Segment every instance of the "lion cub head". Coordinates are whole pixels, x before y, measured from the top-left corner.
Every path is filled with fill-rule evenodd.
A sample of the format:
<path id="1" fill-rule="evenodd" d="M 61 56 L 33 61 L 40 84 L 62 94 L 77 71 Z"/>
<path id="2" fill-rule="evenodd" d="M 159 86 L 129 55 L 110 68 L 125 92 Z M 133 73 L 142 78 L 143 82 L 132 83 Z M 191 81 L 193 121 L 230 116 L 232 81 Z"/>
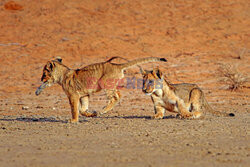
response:
<path id="1" fill-rule="evenodd" d="M 57 58 L 54 60 L 48 61 L 46 65 L 45 65 L 43 69 L 43 73 L 41 79 L 42 83 L 40 87 L 38 87 L 35 93 L 37 95 L 39 95 L 42 91 L 45 88 L 53 85 L 53 84 L 58 82 L 60 76 L 58 75 L 59 73 L 58 65 L 60 64 L 61 65 L 62 60 L 61 58 Z"/>
<path id="2" fill-rule="evenodd" d="M 163 89 L 162 88 L 163 75 L 161 71 L 157 68 L 158 69 L 152 69 L 154 70 L 150 71 L 145 70 L 145 71 L 141 69 L 141 72 L 143 76 L 143 85 L 142 90 L 146 95 L 150 95 L 159 89 Z"/>

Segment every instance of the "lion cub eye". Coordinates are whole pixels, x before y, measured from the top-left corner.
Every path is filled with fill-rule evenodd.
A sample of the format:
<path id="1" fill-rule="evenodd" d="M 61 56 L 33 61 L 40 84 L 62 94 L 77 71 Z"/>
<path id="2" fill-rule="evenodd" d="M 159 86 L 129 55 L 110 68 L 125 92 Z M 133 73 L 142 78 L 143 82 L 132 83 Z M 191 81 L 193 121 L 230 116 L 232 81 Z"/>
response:
<path id="1" fill-rule="evenodd" d="M 153 85 L 154 84 L 154 80 L 149 80 L 148 84 Z"/>

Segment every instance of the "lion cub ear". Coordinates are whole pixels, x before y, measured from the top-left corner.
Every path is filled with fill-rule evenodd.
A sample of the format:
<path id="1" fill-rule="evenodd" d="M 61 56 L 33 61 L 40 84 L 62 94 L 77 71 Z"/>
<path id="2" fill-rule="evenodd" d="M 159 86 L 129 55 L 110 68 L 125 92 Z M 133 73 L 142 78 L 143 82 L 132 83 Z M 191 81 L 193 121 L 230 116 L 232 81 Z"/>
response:
<path id="1" fill-rule="evenodd" d="M 46 68 L 48 69 L 46 70 L 52 71 L 55 65 L 52 61 L 48 61 L 45 67 Z"/>
<path id="2" fill-rule="evenodd" d="M 62 58 L 60 57 L 56 57 L 55 60 L 61 63 L 62 63 Z"/>
<path id="3" fill-rule="evenodd" d="M 160 68 L 155 68 L 157 69 L 153 69 L 153 73 L 155 73 L 158 78 L 161 79 L 162 79 L 163 75 L 163 73 L 158 69 Z"/>

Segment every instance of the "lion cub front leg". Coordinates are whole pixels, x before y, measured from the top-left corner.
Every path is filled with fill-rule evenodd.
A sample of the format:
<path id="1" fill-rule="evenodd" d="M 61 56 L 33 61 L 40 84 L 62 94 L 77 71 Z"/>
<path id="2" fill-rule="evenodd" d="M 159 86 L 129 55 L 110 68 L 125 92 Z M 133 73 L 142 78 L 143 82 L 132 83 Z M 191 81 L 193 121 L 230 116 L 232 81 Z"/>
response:
<path id="1" fill-rule="evenodd" d="M 154 107 L 155 111 L 155 115 L 151 118 L 156 119 L 162 119 L 164 116 L 165 110 L 166 109 L 161 106 L 156 106 Z"/>
<path id="2" fill-rule="evenodd" d="M 69 102 L 71 107 L 72 119 L 69 121 L 72 123 L 77 123 L 79 118 L 79 109 L 78 111 L 79 103 L 79 96 L 69 96 Z"/>
<path id="3" fill-rule="evenodd" d="M 86 97 L 81 97 L 80 100 L 80 106 L 79 110 L 81 115 L 84 116 L 89 117 L 93 117 L 97 116 L 97 113 L 95 112 L 89 112 L 88 109 L 89 100 L 89 96 L 84 96 Z"/>

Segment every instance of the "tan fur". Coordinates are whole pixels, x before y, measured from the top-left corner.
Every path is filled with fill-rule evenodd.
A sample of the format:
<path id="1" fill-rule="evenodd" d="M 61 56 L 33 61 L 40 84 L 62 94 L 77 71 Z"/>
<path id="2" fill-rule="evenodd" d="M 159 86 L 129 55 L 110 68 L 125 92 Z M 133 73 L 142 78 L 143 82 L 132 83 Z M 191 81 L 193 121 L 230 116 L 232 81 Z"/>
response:
<path id="1" fill-rule="evenodd" d="M 159 69 L 155 69 L 151 71 L 144 71 L 141 69 L 143 76 L 143 92 L 148 95 L 151 95 L 151 98 L 154 104 L 155 112 L 154 118 L 160 119 L 163 118 L 164 114 L 166 110 L 172 112 L 178 113 L 177 115 L 182 118 L 197 118 L 201 117 L 204 112 L 207 111 L 211 113 L 216 115 L 229 116 L 234 116 L 234 114 L 228 114 L 214 111 L 211 107 L 207 102 L 204 95 L 203 91 L 195 84 L 186 83 L 176 84 L 171 84 L 165 80 L 162 73 Z"/>
<path id="2" fill-rule="evenodd" d="M 122 64 L 115 64 L 110 62 L 117 57 L 112 58 L 105 62 L 89 65 L 80 69 L 74 70 L 69 68 L 62 63 L 62 59 L 57 59 L 48 61 L 43 70 L 43 74 L 41 79 L 43 83 L 36 91 L 36 95 L 39 95 L 42 90 L 47 87 L 55 83 L 61 85 L 64 91 L 68 97 L 71 108 L 72 118 L 71 122 L 78 122 L 78 118 L 79 112 L 85 116 L 96 116 L 96 113 L 92 113 L 88 111 L 88 100 L 90 95 L 96 92 L 98 92 L 104 89 L 109 100 L 107 105 L 101 113 L 103 114 L 107 112 L 113 108 L 115 104 L 119 101 L 121 97 L 120 93 L 116 88 L 119 80 L 121 80 L 124 76 L 123 71 L 127 68 L 137 65 L 149 62 L 166 61 L 164 58 L 158 58 L 152 57 L 139 59 Z"/>

